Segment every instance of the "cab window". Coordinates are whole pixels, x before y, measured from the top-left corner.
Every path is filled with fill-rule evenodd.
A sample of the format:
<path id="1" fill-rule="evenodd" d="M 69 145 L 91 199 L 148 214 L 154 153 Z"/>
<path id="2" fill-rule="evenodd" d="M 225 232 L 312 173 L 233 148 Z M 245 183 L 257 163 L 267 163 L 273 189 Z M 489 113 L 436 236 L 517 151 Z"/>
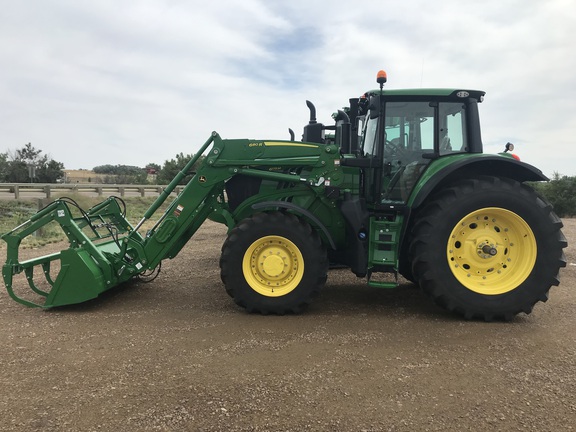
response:
<path id="1" fill-rule="evenodd" d="M 387 169 L 387 174 L 383 179 L 384 183 L 382 188 L 384 192 L 382 202 L 405 202 L 409 197 L 413 188 L 427 166 L 432 161 L 431 155 L 445 155 L 467 151 L 465 120 L 465 107 L 463 103 L 449 102 L 412 101 L 408 102 L 388 102 L 385 106 L 385 124 L 384 165 Z"/>
<path id="2" fill-rule="evenodd" d="M 385 158 L 386 156 L 386 147 L 388 147 L 388 157 L 392 159 L 399 150 L 412 151 L 426 150 L 431 151 L 434 149 L 434 108 L 430 106 L 429 102 L 390 102 L 386 104 L 385 129 Z"/>
<path id="3" fill-rule="evenodd" d="M 465 106 L 461 103 L 439 103 L 439 151 L 440 155 L 458 152 L 466 152 L 468 148 L 466 140 Z"/>

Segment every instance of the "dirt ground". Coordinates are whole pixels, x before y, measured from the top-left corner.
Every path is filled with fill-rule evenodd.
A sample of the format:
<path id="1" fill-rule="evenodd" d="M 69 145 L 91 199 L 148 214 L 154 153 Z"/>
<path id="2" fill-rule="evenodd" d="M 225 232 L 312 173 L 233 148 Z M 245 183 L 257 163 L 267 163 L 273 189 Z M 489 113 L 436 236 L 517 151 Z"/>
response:
<path id="1" fill-rule="evenodd" d="M 154 282 L 120 287 L 86 304 L 47 311 L 23 307 L 0 291 L 0 431 L 468 431 L 549 431 L 570 430 L 576 427 L 576 249 L 571 245 L 566 252 L 568 264 L 561 274 L 562 284 L 552 289 L 549 302 L 537 305 L 531 316 L 521 315 L 508 323 L 469 322 L 443 312 L 410 283 L 393 290 L 370 288 L 346 270 L 332 270 L 322 296 L 303 314 L 290 316 L 264 316 L 247 314 L 229 299 L 219 278 L 218 258 L 225 232 L 219 224 L 207 223 L 176 259 L 165 262 L 162 273 Z M 573 245 L 576 239 L 576 219 L 565 220 L 564 234 Z"/>

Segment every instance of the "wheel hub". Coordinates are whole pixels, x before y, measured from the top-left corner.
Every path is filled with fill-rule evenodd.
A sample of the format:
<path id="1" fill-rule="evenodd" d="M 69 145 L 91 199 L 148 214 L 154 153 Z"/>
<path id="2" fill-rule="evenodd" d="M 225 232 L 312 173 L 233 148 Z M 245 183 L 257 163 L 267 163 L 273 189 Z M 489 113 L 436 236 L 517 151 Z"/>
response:
<path id="1" fill-rule="evenodd" d="M 263 254 L 260 260 L 260 266 L 263 273 L 270 277 L 275 278 L 284 273 L 285 269 L 289 264 L 285 262 L 288 258 L 284 253 L 284 256 L 280 256 L 280 252 L 278 250 L 275 254 L 272 250 L 269 255 Z"/>
<path id="2" fill-rule="evenodd" d="M 478 245 L 477 252 L 480 257 L 484 259 L 488 259 L 493 257 L 497 255 L 498 251 L 495 244 L 487 242 L 485 242 Z"/>

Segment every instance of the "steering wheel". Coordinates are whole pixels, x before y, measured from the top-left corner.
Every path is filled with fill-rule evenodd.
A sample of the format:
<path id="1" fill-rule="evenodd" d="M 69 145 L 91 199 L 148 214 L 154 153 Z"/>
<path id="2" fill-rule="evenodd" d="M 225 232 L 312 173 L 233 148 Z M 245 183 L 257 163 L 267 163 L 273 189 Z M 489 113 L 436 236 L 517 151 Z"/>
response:
<path id="1" fill-rule="evenodd" d="M 385 140 L 385 147 L 384 151 L 385 157 L 391 158 L 390 157 L 390 156 L 394 157 L 395 156 L 396 158 L 400 157 L 406 153 L 406 150 L 398 144 L 393 142 L 389 140 Z"/>

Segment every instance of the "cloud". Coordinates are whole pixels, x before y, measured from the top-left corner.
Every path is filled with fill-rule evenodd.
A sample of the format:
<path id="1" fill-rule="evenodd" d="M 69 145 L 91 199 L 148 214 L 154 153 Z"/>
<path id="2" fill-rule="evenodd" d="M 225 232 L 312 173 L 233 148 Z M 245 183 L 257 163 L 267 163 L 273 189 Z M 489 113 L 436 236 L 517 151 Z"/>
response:
<path id="1" fill-rule="evenodd" d="M 574 176 L 575 94 L 573 25 L 576 13 L 568 0 L 537 2 L 488 0 L 482 3 L 451 0 L 442 2 L 416 1 L 396 2 L 366 1 L 359 4 L 336 0 L 329 4 L 296 0 L 289 2 L 244 1 L 240 2 L 213 2 L 161 0 L 77 2 L 70 0 L 46 0 L 42 2 L 8 2 L 0 18 L 0 153 L 30 142 L 70 168 L 89 168 L 104 164 L 144 165 L 149 162 L 161 163 L 180 152 L 193 153 L 214 129 L 225 137 L 288 138 L 287 127 L 292 127 L 298 136 L 309 115 L 303 101 L 310 98 L 317 105 L 319 121 L 329 122 L 331 113 L 346 104 L 347 100 L 375 87 L 375 73 L 382 67 L 389 72 L 388 88 L 417 87 L 474 87 L 488 92 L 481 109 L 484 141 L 487 151 L 498 152 L 507 141 L 515 142 L 522 158 L 540 167 L 549 176 L 555 171 Z"/>

